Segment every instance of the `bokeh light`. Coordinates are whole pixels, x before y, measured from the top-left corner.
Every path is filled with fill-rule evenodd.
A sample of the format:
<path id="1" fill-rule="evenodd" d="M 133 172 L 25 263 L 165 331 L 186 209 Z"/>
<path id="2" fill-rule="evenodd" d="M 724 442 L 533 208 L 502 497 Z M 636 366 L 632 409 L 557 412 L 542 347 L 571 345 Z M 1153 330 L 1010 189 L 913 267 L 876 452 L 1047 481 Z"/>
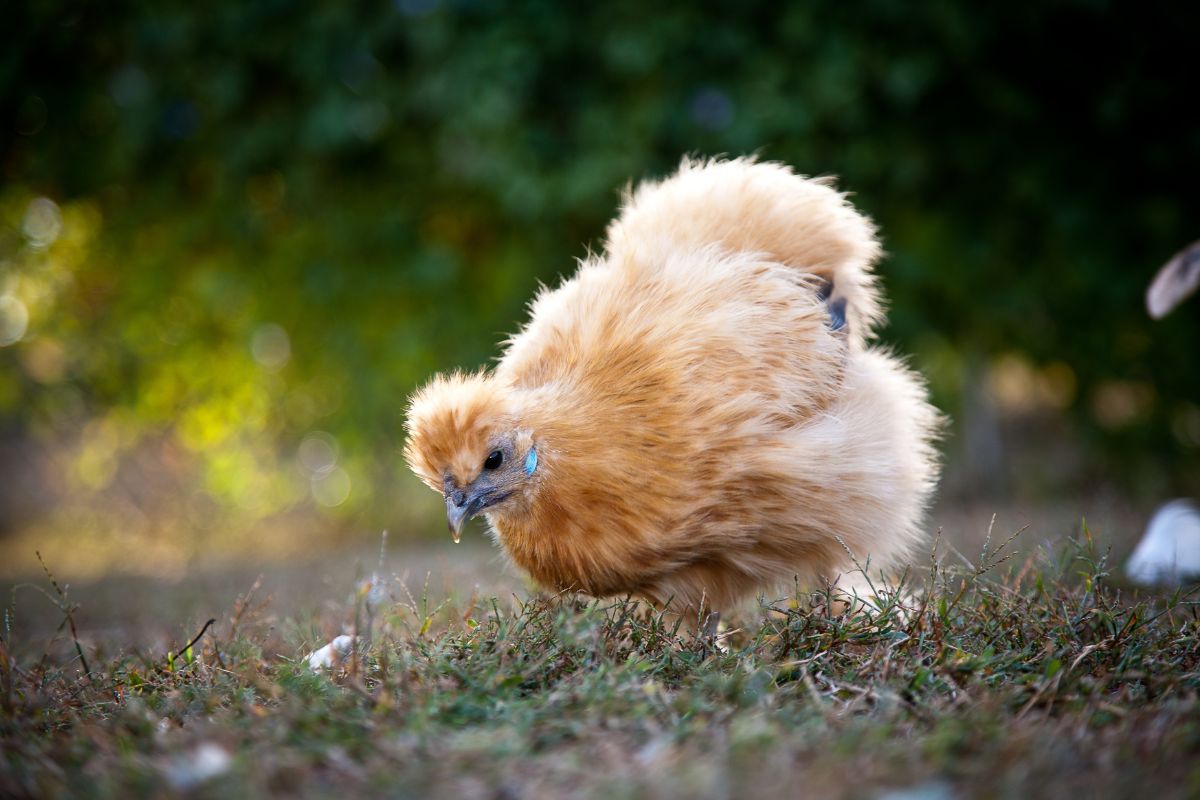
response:
<path id="1" fill-rule="evenodd" d="M 0 297 L 0 346 L 11 345 L 21 340 L 25 335 L 28 326 L 29 316 L 25 305 L 17 298 L 9 293 Z"/>
<path id="2" fill-rule="evenodd" d="M 32 246 L 36 248 L 47 248 L 55 242 L 62 230 L 63 221 L 60 209 L 51 199 L 40 197 L 31 201 L 25 214 L 22 226 L 22 230 Z"/>
<path id="3" fill-rule="evenodd" d="M 298 455 L 301 465 L 314 477 L 318 477 L 328 474 L 336 467 L 339 454 L 339 450 L 336 439 L 328 433 L 321 431 L 317 431 L 307 435 L 300 444 L 298 451 Z"/>
<path id="4" fill-rule="evenodd" d="M 327 472 L 313 476 L 311 486 L 313 497 L 320 505 L 330 508 L 339 506 L 346 502 L 351 493 L 352 483 L 349 474 L 343 468 L 335 466 Z"/>
<path id="5" fill-rule="evenodd" d="M 259 326 L 254 332 L 251 343 L 251 349 L 254 359 L 267 370 L 276 371 L 282 368 L 290 360 L 291 354 L 290 340 L 285 330 L 279 325 L 269 323 Z"/>

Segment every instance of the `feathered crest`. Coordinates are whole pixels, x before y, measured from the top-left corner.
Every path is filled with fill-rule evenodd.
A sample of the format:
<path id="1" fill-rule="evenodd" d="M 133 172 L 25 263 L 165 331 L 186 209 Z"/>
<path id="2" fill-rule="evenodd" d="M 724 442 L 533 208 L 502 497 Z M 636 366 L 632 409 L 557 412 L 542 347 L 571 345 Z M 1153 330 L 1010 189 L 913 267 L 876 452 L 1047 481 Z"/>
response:
<path id="1" fill-rule="evenodd" d="M 437 376 L 413 396 L 408 409 L 406 426 L 408 438 L 405 448 L 405 456 L 415 473 L 426 483 L 437 491 L 442 491 L 444 477 L 441 470 L 448 467 L 461 479 L 468 479 L 479 471 L 478 453 L 485 449 L 490 438 L 510 419 L 512 412 L 509 391 L 484 372 L 470 373 L 455 372 L 451 374 Z"/>

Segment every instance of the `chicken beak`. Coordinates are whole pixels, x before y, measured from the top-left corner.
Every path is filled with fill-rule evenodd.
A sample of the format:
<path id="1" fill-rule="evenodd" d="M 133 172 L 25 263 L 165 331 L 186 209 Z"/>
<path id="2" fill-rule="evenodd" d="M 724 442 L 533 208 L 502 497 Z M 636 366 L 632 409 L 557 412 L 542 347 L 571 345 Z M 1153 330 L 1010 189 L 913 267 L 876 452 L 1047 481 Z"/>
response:
<path id="1" fill-rule="evenodd" d="M 462 529 L 467 521 L 472 515 L 473 503 L 465 503 L 461 506 L 457 505 L 451 497 L 446 497 L 446 511 L 449 531 L 455 544 L 460 542 Z"/>
<path id="2" fill-rule="evenodd" d="M 509 497 L 511 493 L 496 490 L 490 483 L 480 486 L 476 485 L 468 492 L 449 492 L 445 500 L 448 526 L 454 542 L 459 543 L 462 530 L 468 520 Z"/>

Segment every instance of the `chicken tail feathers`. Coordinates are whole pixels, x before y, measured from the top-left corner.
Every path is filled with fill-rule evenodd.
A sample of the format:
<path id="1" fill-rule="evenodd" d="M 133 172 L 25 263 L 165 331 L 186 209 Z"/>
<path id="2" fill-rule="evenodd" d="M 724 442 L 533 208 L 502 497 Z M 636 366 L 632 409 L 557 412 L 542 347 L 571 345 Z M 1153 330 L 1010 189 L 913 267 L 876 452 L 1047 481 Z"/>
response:
<path id="1" fill-rule="evenodd" d="M 856 340 L 864 341 L 884 316 L 872 266 L 882 252 L 873 223 L 850 204 L 845 194 L 834 189 L 830 178 L 806 178 L 780 164 L 740 158 L 704 160 L 685 159 L 677 173 L 660 182 L 645 182 L 626 193 L 622 213 L 608 228 L 606 250 L 612 257 L 631 253 L 643 258 L 656 258 L 647 248 L 660 247 L 666 252 L 717 246 L 730 251 L 758 253 L 810 276 L 839 327 L 847 326 Z"/>

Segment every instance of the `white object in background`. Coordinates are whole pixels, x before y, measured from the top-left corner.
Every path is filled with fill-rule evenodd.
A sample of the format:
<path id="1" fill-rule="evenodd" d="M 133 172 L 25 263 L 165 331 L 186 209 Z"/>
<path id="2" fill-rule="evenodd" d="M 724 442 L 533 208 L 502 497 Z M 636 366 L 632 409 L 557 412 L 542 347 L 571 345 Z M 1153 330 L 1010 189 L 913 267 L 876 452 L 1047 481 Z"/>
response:
<path id="1" fill-rule="evenodd" d="M 1160 507 L 1151 520 L 1142 539 L 1131 556 L 1125 567 L 1126 574 L 1134 581 L 1143 584 L 1178 584 L 1190 578 L 1200 578 L 1200 508 L 1186 500 L 1174 500 Z"/>
<path id="2" fill-rule="evenodd" d="M 1148 312 L 1153 319 L 1160 319 L 1200 287 L 1200 242 L 1195 242 L 1177 254 L 1159 270 L 1147 291 L 1146 304 Z"/>
<path id="3" fill-rule="evenodd" d="M 327 645 L 309 654 L 305 657 L 310 668 L 314 670 L 333 667 L 335 663 L 344 660 L 350 653 L 354 645 L 354 637 L 350 635 L 340 635 Z"/>
<path id="4" fill-rule="evenodd" d="M 202 742 L 189 752 L 178 755 L 169 761 L 165 768 L 165 776 L 171 787 L 180 792 L 185 792 L 224 774 L 232 768 L 233 758 L 225 748 L 213 742 Z"/>

